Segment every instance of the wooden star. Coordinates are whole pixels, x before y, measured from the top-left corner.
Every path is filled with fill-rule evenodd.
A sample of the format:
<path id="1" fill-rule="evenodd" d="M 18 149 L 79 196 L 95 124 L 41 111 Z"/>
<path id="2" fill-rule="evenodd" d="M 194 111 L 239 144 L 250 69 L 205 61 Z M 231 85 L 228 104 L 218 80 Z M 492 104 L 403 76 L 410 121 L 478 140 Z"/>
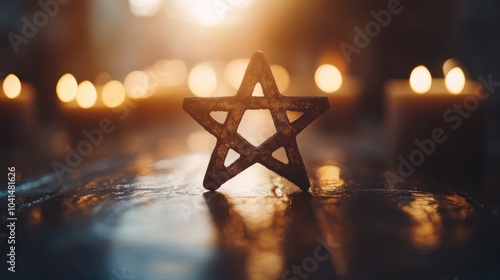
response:
<path id="1" fill-rule="evenodd" d="M 257 51 L 252 56 L 239 89 L 235 96 L 206 98 L 192 97 L 185 98 L 183 102 L 183 108 L 187 113 L 210 133 L 218 139 L 210 160 L 203 183 L 204 187 L 209 190 L 216 190 L 227 181 L 254 164 L 259 163 L 295 184 L 304 191 L 309 190 L 310 184 L 308 176 L 296 142 L 296 136 L 315 119 L 330 107 L 327 97 L 295 97 L 283 96 L 278 89 L 270 68 L 262 52 Z M 236 131 L 246 110 L 255 110 L 257 109 L 268 109 L 271 113 L 274 124 L 277 132 L 257 147 L 251 144 Z M 224 163 L 230 148 L 241 156 L 226 168 Z M 215 111 L 227 112 L 226 120 L 222 124 L 213 119 L 209 114 Z M 273 153 L 282 147 L 285 151 L 288 160 L 286 164 L 273 157 Z M 264 96 L 252 96 L 254 88 L 258 82 L 262 86 Z M 292 122 L 286 117 L 289 111 L 303 113 L 298 119 Z"/>

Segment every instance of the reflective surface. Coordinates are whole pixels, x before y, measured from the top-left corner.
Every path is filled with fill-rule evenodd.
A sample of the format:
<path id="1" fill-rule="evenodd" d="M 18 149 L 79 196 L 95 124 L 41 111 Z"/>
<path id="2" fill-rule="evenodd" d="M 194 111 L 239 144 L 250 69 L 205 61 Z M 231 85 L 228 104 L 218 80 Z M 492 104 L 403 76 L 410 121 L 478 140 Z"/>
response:
<path id="1" fill-rule="evenodd" d="M 352 151 L 342 145 L 342 141 L 306 133 L 299 141 L 312 183 L 311 191 L 305 194 L 292 184 L 261 166 L 255 165 L 223 185 L 218 192 L 205 192 L 202 182 L 211 147 L 190 139 L 187 133 L 178 137 L 164 137 L 150 145 L 143 139 L 136 143 L 143 151 L 130 158 L 110 158 L 88 164 L 70 181 L 58 183 L 53 175 L 22 179 L 18 185 L 21 208 L 18 214 L 16 279 L 133 279 L 202 279 L 497 279 L 500 275 L 500 245 L 499 198 L 491 196 L 485 197 L 461 191 L 410 185 L 397 189 L 386 189 L 378 174 L 382 174 L 376 165 L 365 166 L 347 162 L 343 158 L 356 159 L 355 153 L 348 156 L 341 154 Z"/>

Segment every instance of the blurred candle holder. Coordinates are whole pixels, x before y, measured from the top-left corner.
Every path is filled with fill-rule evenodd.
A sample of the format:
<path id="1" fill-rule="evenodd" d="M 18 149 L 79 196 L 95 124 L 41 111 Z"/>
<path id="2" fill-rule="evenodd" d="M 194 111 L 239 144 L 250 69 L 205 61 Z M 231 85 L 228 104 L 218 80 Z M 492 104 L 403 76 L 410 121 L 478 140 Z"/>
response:
<path id="1" fill-rule="evenodd" d="M 399 182 L 413 176 L 434 181 L 465 182 L 464 179 L 476 183 L 481 174 L 483 129 L 482 116 L 483 89 L 479 83 L 466 79 L 461 69 L 457 67 L 445 72 L 446 78 L 442 79 L 432 78 L 430 72 L 423 66 L 418 66 L 413 71 L 409 80 L 389 80 L 385 86 L 385 90 L 388 111 L 386 115 L 386 121 L 388 152 L 388 164 L 398 177 L 394 178 L 394 182 Z"/>
<path id="2" fill-rule="evenodd" d="M 356 124 L 357 109 L 356 108 L 359 95 L 359 86 L 358 79 L 351 76 L 343 75 L 336 66 L 329 64 L 323 64 L 316 69 L 315 76 L 315 80 L 316 88 L 327 94 L 331 107 L 320 120 L 321 127 L 328 131 L 345 132 L 353 130 Z"/>
<path id="3" fill-rule="evenodd" d="M 13 74 L 9 74 L 0 83 L 1 87 L 0 91 L 0 129 L 4 135 L 0 141 L 2 149 L 2 154 L 5 155 L 4 152 L 10 155 L 14 152 L 18 151 L 18 148 L 26 147 L 30 147 L 33 145 L 23 145 L 34 139 L 35 135 L 33 135 L 35 128 L 36 113 L 34 103 L 34 90 L 33 86 L 25 82 L 21 82 L 17 76 Z"/>
<path id="4" fill-rule="evenodd" d="M 57 85 L 56 89 L 61 105 L 66 127 L 74 144 L 80 140 L 85 138 L 83 130 L 88 131 L 99 128 L 102 122 L 111 122 L 116 131 L 120 131 L 120 133 L 113 132 L 113 139 L 120 137 L 125 133 L 132 134 L 154 126 L 171 126 L 184 115 L 181 110 L 182 101 L 188 90 L 186 84 L 187 67 L 182 60 L 160 60 L 145 70 L 138 70 L 132 71 L 124 78 L 123 83 L 117 80 L 113 80 L 108 74 L 100 74 L 93 83 L 89 81 L 77 82 L 76 78 L 69 73 L 62 76 Z"/>
<path id="5" fill-rule="evenodd" d="M 95 85 L 89 81 L 84 81 L 78 84 L 74 77 L 69 73 L 62 76 L 57 85 L 56 90 L 58 97 L 61 102 L 61 110 L 66 130 L 69 134 L 70 140 L 72 146 L 76 145 L 83 140 L 90 140 L 88 135 L 92 132 L 100 131 L 97 135 L 102 135 L 103 138 L 95 136 L 98 141 L 94 141 L 93 145 L 97 146 L 101 144 L 103 140 L 114 139 L 119 138 L 114 131 L 119 131 L 118 127 L 122 127 L 123 123 L 120 118 L 126 111 L 118 108 L 126 103 L 125 90 L 121 82 L 115 80 L 111 80 L 104 84 Z M 102 129 L 103 127 L 111 129 Z M 112 127 L 113 133 L 110 132 Z"/>

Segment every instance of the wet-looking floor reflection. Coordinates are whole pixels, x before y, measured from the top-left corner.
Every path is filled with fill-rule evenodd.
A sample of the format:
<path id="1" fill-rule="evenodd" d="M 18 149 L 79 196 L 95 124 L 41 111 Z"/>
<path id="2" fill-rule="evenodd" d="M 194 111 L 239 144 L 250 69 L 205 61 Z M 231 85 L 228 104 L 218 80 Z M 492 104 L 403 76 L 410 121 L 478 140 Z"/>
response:
<path id="1" fill-rule="evenodd" d="M 81 176 L 56 191 L 39 187 L 24 198 L 20 209 L 19 238 L 21 245 L 18 252 L 25 260 L 18 265 L 26 279 L 40 279 L 46 276 L 79 279 L 112 279 L 119 271 L 140 279 L 406 279 L 454 279 L 467 279 L 478 271 L 470 268 L 494 269 L 500 247 L 498 210 L 490 199 L 449 191 L 426 191 L 409 188 L 392 189 L 358 182 L 341 164 L 328 163 L 308 166 L 312 184 L 310 193 L 303 193 L 291 183 L 259 165 L 255 165 L 229 181 L 216 192 L 207 192 L 201 187 L 208 155 L 195 153 L 165 156 L 163 152 L 140 155 L 122 166 Z M 65 269 L 55 271 L 40 255 L 55 261 Z M 157 147 L 168 154 L 164 144 Z"/>

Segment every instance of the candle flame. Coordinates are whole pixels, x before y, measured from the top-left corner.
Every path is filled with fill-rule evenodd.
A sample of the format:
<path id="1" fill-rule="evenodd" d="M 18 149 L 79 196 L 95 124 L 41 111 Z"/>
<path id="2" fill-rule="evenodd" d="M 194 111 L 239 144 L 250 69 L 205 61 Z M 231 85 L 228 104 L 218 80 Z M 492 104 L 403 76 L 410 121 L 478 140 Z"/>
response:
<path id="1" fill-rule="evenodd" d="M 451 69 L 446 76 L 445 81 L 446 86 L 449 92 L 453 94 L 460 94 L 464 88 L 466 79 L 464 73 L 461 68 L 457 67 L 456 67 L 452 69 Z"/>
<path id="2" fill-rule="evenodd" d="M 68 73 L 62 76 L 59 80 L 56 86 L 56 92 L 59 99 L 63 102 L 69 102 L 75 99 L 78 89 L 78 84 L 75 78 L 72 74 Z"/>
<path id="3" fill-rule="evenodd" d="M 418 66 L 411 72 L 410 79 L 410 84 L 412 89 L 417 93 L 422 94 L 427 92 L 430 90 L 432 82 L 432 77 L 429 71 L 426 67 L 421 65 L 422 66 Z"/>
<path id="4" fill-rule="evenodd" d="M 3 84 L 3 89 L 5 94 L 8 98 L 13 99 L 19 96 L 21 92 L 21 83 L 19 79 L 16 75 L 12 74 L 10 74 L 4 79 Z"/>
<path id="5" fill-rule="evenodd" d="M 89 81 L 84 81 L 78 85 L 78 92 L 77 90 L 76 100 L 79 106 L 83 108 L 91 108 L 95 103 L 97 99 L 97 93 L 96 89 L 93 84 Z"/>
<path id="6" fill-rule="evenodd" d="M 156 62 L 154 66 L 155 68 L 156 74 L 158 77 L 161 85 L 175 87 L 181 85 L 186 79 L 188 71 L 186 65 L 184 61 L 179 59 L 174 59 L 172 60 L 160 60 Z"/>
<path id="7" fill-rule="evenodd" d="M 125 92 L 126 92 L 125 88 L 120 81 L 112 80 L 105 84 L 102 90 L 102 95 L 101 97 L 103 102 L 105 106 L 111 108 L 115 108 L 119 106 L 124 102 L 125 98 Z"/>
<path id="8" fill-rule="evenodd" d="M 323 65 L 319 66 L 315 74 L 315 81 L 317 86 L 323 91 L 327 93 L 332 93 L 338 91 L 342 85 L 343 79 L 341 74 L 337 67 L 329 64 L 325 64 Z"/>
<path id="9" fill-rule="evenodd" d="M 132 14 L 138 17 L 149 17 L 153 16 L 158 13 L 162 5 L 162 1 L 160 0 L 129 0 L 129 7 Z"/>
<path id="10" fill-rule="evenodd" d="M 136 99 L 143 99 L 149 97 L 154 94 L 156 90 L 158 85 L 158 81 L 157 81 L 152 73 L 141 71 L 131 71 L 126 77 L 124 81 L 124 86 L 126 90 L 126 95 L 131 98 Z"/>

